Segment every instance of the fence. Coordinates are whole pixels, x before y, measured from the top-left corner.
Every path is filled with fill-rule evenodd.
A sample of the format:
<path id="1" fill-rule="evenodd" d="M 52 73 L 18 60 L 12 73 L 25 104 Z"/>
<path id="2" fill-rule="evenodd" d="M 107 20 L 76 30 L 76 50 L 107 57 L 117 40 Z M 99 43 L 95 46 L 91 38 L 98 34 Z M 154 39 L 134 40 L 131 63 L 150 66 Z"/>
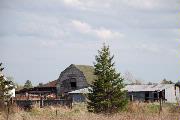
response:
<path id="1" fill-rule="evenodd" d="M 63 106 L 67 106 L 71 108 L 72 106 L 72 100 L 61 99 L 51 100 L 45 100 L 41 99 L 43 100 L 14 100 L 14 104 L 15 102 L 17 106 L 21 108 L 28 109 L 30 109 L 34 106 L 42 107 L 47 106 L 55 106 L 59 105 Z"/>

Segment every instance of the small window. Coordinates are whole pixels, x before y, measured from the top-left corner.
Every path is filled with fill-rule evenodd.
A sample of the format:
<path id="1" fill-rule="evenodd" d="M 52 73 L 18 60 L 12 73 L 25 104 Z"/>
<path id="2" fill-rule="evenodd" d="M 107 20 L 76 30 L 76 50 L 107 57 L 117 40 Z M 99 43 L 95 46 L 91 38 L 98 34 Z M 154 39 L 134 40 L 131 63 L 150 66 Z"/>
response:
<path id="1" fill-rule="evenodd" d="M 71 82 L 70 85 L 71 83 L 71 87 L 72 89 L 76 89 L 77 85 L 76 86 L 76 82 Z"/>

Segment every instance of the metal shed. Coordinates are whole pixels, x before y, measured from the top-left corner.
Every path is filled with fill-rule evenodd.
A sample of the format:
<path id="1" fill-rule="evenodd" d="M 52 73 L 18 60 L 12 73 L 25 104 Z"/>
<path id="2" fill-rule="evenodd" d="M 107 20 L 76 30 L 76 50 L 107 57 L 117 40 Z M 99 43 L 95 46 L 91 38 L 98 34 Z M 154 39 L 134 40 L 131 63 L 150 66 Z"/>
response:
<path id="1" fill-rule="evenodd" d="M 155 101 L 160 99 L 158 98 L 160 98 L 165 101 L 170 103 L 174 103 L 180 100 L 180 86 L 175 84 L 157 84 L 155 85 L 129 85 L 125 86 L 125 90 L 129 91 L 128 92 L 129 97 L 133 100 L 144 101 Z"/>

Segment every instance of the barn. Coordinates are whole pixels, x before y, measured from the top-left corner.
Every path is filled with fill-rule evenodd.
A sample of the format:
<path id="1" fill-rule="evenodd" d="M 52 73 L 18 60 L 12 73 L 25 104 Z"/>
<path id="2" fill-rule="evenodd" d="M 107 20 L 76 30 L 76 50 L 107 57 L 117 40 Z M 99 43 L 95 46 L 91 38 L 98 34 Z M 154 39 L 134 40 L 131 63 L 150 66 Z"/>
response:
<path id="1" fill-rule="evenodd" d="M 94 80 L 96 76 L 94 74 L 94 70 L 93 66 L 85 65 L 78 65 L 72 64 L 68 67 L 62 72 L 61 73 L 58 79 L 57 86 L 57 91 L 58 95 L 62 95 L 67 94 L 72 91 L 81 89 L 89 87 L 89 86 Z"/>

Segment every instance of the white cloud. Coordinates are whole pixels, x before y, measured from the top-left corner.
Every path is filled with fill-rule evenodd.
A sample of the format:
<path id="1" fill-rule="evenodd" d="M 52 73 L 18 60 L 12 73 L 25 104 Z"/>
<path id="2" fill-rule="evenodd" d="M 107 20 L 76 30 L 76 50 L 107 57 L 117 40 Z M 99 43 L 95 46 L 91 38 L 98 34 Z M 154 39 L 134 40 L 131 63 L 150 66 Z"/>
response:
<path id="1" fill-rule="evenodd" d="M 87 10 L 96 11 L 100 9 L 104 11 L 105 8 L 111 8 L 107 10 L 112 10 L 113 8 L 117 9 L 115 8 L 119 9 L 128 7 L 130 8 L 134 8 L 138 10 L 140 9 L 147 10 L 155 10 L 164 8 L 167 9 L 174 9 L 179 7 L 179 2 L 177 2 L 178 0 L 145 0 L 63 0 L 63 3 L 67 6 L 75 7 L 75 8 L 83 10 Z"/>
<path id="2" fill-rule="evenodd" d="M 111 0 L 112 1 L 108 0 L 109 1 L 103 0 L 63 0 L 63 3 L 67 6 L 74 7 L 78 9 L 84 10 L 88 10 L 95 11 L 98 9 L 104 8 L 108 8 L 112 6 L 111 4 L 115 3 Z"/>
<path id="3" fill-rule="evenodd" d="M 95 31 L 98 37 L 102 39 L 109 39 L 114 38 L 120 36 L 121 37 L 124 35 L 118 32 L 114 32 L 108 29 L 103 28 L 99 28 L 101 29 L 95 30 Z"/>
<path id="4" fill-rule="evenodd" d="M 83 3 L 79 1 L 81 0 L 64 0 L 64 3 L 71 6 L 78 6 L 82 4 Z"/>
<path id="5" fill-rule="evenodd" d="M 159 2 L 161 1 L 159 0 L 123 0 L 123 2 L 130 6 L 135 8 L 146 9 L 152 9 L 160 6 L 161 5 L 163 4 Z"/>
<path id="6" fill-rule="evenodd" d="M 79 32 L 84 33 L 92 32 L 92 29 L 90 25 L 84 22 L 83 22 L 76 20 L 72 20 L 72 23 L 73 25 Z"/>
<path id="7" fill-rule="evenodd" d="M 40 42 L 40 46 L 44 47 L 53 48 L 58 46 L 60 42 L 61 43 L 63 42 L 59 40 L 41 40 Z"/>
<path id="8" fill-rule="evenodd" d="M 160 72 L 165 71 L 170 79 L 175 80 L 177 79 L 178 66 L 176 62 L 178 59 L 179 43 L 179 35 L 179 31 L 162 31 L 158 29 L 172 29 L 177 28 L 178 19 L 177 14 L 180 3 L 178 0 L 41 0 L 37 1 L 27 0 L 13 0 L 15 1 L 4 0 L 4 3 L 0 5 L 0 12 L 1 16 L 0 23 L 0 34 L 2 46 L 1 48 L 2 60 L 10 66 L 19 66 L 23 69 L 26 65 L 27 68 L 33 66 L 33 64 L 21 64 L 27 61 L 35 61 L 36 64 L 43 63 L 47 64 L 50 63 L 49 74 L 43 75 L 41 79 L 38 78 L 40 70 L 35 71 L 32 79 L 47 80 L 55 79 L 48 76 L 56 76 L 57 74 L 51 74 L 52 70 L 56 71 L 56 66 L 63 65 L 65 66 L 58 67 L 57 73 L 65 68 L 69 64 L 74 63 L 85 64 L 92 63 L 94 56 L 97 52 L 96 50 L 100 48 L 102 41 L 97 41 L 97 39 L 108 40 L 113 53 L 115 53 L 115 60 L 120 70 L 132 68 L 136 73 L 147 70 L 149 66 L 154 68 L 150 69 L 151 74 L 158 74 L 153 76 L 149 76 L 149 70 L 144 74 L 144 73 L 137 75 L 149 79 L 157 80 L 161 77 Z M 13 69 L 11 68 L 7 70 L 15 71 L 15 75 L 18 80 L 27 79 L 24 77 L 28 77 L 29 71 L 25 72 L 25 75 L 22 76 L 21 72 L 18 73 L 19 67 Z M 45 71 L 44 66 L 46 65 L 42 65 L 41 69 Z M 70 59 L 75 55 L 77 59 Z M 127 35 L 122 39 L 123 34 Z M 60 60 L 63 64 L 58 63 Z M 82 57 L 86 59 L 78 59 Z M 154 69 L 155 66 L 158 69 Z M 64 57 L 59 56 L 60 54 Z"/>
<path id="9" fill-rule="evenodd" d="M 98 28 L 94 28 L 90 25 L 88 23 L 77 20 L 72 20 L 72 22 L 71 22 L 74 28 L 80 32 L 80 33 L 87 34 L 95 35 L 97 37 L 103 40 L 112 39 L 121 37 L 125 36 L 121 33 L 116 31 L 113 31 L 109 29 L 103 28 L 105 27 Z"/>

